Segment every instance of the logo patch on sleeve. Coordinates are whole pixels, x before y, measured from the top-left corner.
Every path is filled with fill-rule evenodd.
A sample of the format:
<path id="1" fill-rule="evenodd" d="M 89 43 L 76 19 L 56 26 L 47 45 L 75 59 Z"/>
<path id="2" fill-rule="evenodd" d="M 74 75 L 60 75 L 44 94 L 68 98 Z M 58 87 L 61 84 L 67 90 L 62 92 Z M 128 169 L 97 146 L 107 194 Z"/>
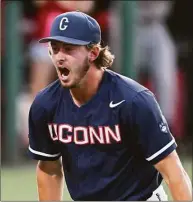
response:
<path id="1" fill-rule="evenodd" d="M 163 122 L 159 124 L 160 130 L 164 133 L 168 133 L 168 129 L 166 124 Z"/>

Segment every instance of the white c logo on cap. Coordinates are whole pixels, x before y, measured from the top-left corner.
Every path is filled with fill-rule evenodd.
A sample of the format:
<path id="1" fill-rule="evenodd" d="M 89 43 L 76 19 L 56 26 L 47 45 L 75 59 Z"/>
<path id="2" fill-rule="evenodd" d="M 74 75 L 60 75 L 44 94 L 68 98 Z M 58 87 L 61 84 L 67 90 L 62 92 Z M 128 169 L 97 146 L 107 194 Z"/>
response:
<path id="1" fill-rule="evenodd" d="M 60 22 L 59 27 L 60 30 L 67 30 L 65 29 L 69 26 L 64 24 L 65 23 L 69 23 L 69 21 L 67 17 L 63 17 Z"/>

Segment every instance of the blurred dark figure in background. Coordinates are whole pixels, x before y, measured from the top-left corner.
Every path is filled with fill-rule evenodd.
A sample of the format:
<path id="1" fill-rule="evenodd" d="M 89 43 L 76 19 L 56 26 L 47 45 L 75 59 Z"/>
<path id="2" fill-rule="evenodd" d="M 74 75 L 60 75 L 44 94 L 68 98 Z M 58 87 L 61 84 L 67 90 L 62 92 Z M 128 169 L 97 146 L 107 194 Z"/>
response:
<path id="1" fill-rule="evenodd" d="M 171 127 L 174 121 L 175 109 L 177 101 L 177 82 L 176 78 L 177 66 L 177 57 L 176 48 L 173 40 L 169 32 L 165 22 L 167 17 L 170 13 L 172 5 L 172 1 L 138 1 L 137 3 L 138 13 L 136 35 L 136 43 L 134 47 L 136 51 L 135 58 L 135 65 L 137 73 L 137 79 L 143 84 L 152 90 L 153 90 L 157 97 L 164 114 Z M 148 82 L 151 81 L 151 85 L 150 86 Z"/>
<path id="2" fill-rule="evenodd" d="M 188 153 L 192 154 L 193 132 L 193 89 L 193 50 L 192 52 L 193 46 L 193 30 L 192 21 L 193 1 L 175 1 L 173 10 L 172 15 L 170 15 L 167 21 L 168 26 L 176 42 L 178 50 L 178 60 L 179 82 L 182 93 L 185 95 L 180 97 L 180 100 L 184 100 L 183 104 L 184 106 L 184 116 L 180 117 L 177 123 L 177 125 L 184 121 L 184 130 L 185 138 L 181 139 L 182 145 L 186 145 L 184 148 L 188 149 Z"/>

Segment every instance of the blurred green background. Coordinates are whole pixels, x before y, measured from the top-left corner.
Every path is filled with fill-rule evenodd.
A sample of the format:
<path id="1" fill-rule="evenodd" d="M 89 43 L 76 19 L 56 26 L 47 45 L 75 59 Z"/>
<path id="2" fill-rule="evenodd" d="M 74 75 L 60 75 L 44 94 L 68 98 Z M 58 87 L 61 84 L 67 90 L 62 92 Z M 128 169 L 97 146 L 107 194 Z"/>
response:
<path id="1" fill-rule="evenodd" d="M 1 201 L 38 201 L 36 185 L 35 164 L 29 165 L 25 165 L 13 167 L 8 167 L 2 168 L 1 173 Z M 68 192 L 66 187 L 65 186 L 64 193 L 64 200 L 71 200 L 71 199 Z"/>

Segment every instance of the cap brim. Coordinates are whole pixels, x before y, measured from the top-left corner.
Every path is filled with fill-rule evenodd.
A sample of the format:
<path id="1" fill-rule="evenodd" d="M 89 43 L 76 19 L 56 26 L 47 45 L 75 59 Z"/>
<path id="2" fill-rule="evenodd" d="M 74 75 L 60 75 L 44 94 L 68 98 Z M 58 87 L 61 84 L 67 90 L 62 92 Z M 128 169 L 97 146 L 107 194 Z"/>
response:
<path id="1" fill-rule="evenodd" d="M 43 38 L 39 40 L 39 43 L 46 43 L 51 41 L 54 40 L 70 44 L 79 45 L 87 45 L 91 42 L 79 40 L 66 37 L 58 36 L 52 36 L 54 37 L 49 37 Z"/>

